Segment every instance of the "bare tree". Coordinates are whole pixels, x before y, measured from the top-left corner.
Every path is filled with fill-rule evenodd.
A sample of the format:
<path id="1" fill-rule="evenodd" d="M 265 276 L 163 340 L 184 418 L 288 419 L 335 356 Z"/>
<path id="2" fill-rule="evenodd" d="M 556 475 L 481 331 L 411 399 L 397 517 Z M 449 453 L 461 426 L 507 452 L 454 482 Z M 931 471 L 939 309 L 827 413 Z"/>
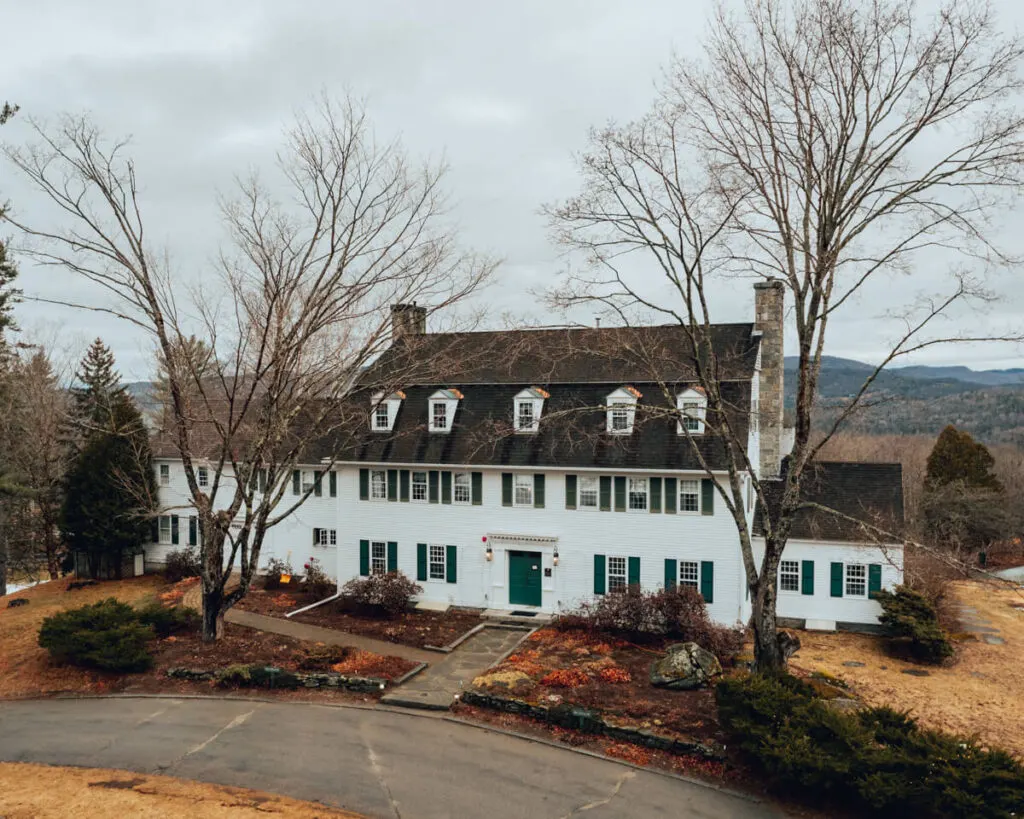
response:
<path id="1" fill-rule="evenodd" d="M 54 131 L 36 123 L 37 146 L 6 151 L 13 164 L 68 218 L 62 226 L 29 223 L 10 213 L 6 217 L 32 240 L 27 253 L 40 264 L 62 266 L 116 296 L 115 306 L 90 306 L 131 321 L 152 335 L 169 399 L 165 419 L 166 439 L 181 459 L 201 535 L 204 639 L 213 641 L 223 633 L 223 613 L 246 594 L 257 569 L 266 534 L 319 488 L 320 475 L 296 496 L 289 495 L 294 470 L 315 458 L 324 474 L 334 463 L 331 439 L 355 421 L 348 398 L 356 388 L 366 389 L 365 366 L 393 341 L 389 306 L 424 301 L 440 312 L 464 300 L 488 278 L 494 263 L 460 251 L 445 219 L 444 166 L 409 162 L 400 144 L 377 142 L 362 106 L 349 99 L 336 102 L 324 96 L 291 128 L 277 166 L 292 199 L 282 202 L 256 177 L 239 181 L 237 197 L 222 204 L 229 240 L 218 265 L 186 303 L 163 255 L 149 245 L 134 162 L 124 157 L 124 142 L 108 143 L 88 120 L 67 118 Z M 410 371 L 393 371 L 370 392 L 389 394 L 411 378 Z M 196 478 L 200 465 L 210 469 L 209 486 L 201 487 Z M 369 400 L 357 410 L 364 424 L 371 409 Z M 237 561 L 239 585 L 228 586 Z M 410 366 L 430 366 L 410 355 Z"/>
<path id="2" fill-rule="evenodd" d="M 953 265 L 1007 261 L 990 234 L 989 219 L 1020 192 L 1023 122 L 1017 103 L 1021 41 L 1003 31 L 987 5 L 951 1 L 932 15 L 921 15 L 910 0 L 796 0 L 748 0 L 743 11 L 734 15 L 720 7 L 709 26 L 702 61 L 674 60 L 650 115 L 636 123 L 596 131 L 582 160 L 583 192 L 549 211 L 558 241 L 585 254 L 587 265 L 570 273 L 553 298 L 564 307 L 596 302 L 624 323 L 656 315 L 687 328 L 696 381 L 707 394 L 710 431 L 725 440 L 729 480 L 718 489 L 737 526 L 752 605 L 756 664 L 764 670 L 785 664 L 776 629 L 776 578 L 778 566 L 801 501 L 800 481 L 832 434 L 863 405 L 880 370 L 902 356 L 942 342 L 991 339 L 991 334 L 945 336 L 934 328 L 956 305 L 986 295 L 976 280 Z M 797 348 L 795 437 L 776 502 L 766 503 L 767 477 L 748 456 L 745 437 L 730 420 L 738 410 L 723 397 L 721 371 L 710 342 L 713 304 L 739 276 L 780 280 L 788 295 Z M 820 438 L 812 440 L 812 419 L 828 325 L 837 312 L 848 309 L 867 283 L 898 274 L 918 276 L 928 297 L 891 308 L 899 330 L 883 360 Z M 750 475 L 760 504 L 766 552 L 757 564 L 742 495 L 744 475 Z M 941 252 L 953 260 L 949 289 L 915 265 L 927 250 L 931 265 Z M 641 270 L 641 258 L 654 263 L 660 277 Z"/>

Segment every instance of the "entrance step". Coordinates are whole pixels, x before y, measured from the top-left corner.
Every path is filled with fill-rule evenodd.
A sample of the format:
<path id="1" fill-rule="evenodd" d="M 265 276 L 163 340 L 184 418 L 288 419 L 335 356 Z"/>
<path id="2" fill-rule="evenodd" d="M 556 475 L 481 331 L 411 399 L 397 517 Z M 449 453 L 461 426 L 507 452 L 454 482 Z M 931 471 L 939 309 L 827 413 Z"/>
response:
<path id="1" fill-rule="evenodd" d="M 527 612 L 521 609 L 515 610 L 486 609 L 481 616 L 487 620 L 498 621 L 504 624 L 528 626 L 532 627 L 543 626 L 551 621 L 552 615 L 542 612 Z"/>
<path id="2" fill-rule="evenodd" d="M 395 691 L 384 696 L 380 700 L 382 704 L 423 710 L 442 711 L 449 710 L 454 700 L 454 695 L 446 691 L 421 691 L 396 689 Z"/>
<path id="3" fill-rule="evenodd" d="M 415 610 L 437 612 L 443 613 L 448 611 L 452 604 L 445 602 L 424 600 L 416 603 Z"/>

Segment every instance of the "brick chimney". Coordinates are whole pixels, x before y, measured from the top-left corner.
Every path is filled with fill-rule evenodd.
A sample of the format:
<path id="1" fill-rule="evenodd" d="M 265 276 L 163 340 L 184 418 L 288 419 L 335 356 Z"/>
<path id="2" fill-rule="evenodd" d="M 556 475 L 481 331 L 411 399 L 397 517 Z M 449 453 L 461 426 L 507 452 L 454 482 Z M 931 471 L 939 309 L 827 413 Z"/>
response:
<path id="1" fill-rule="evenodd" d="M 783 418 L 784 360 L 783 340 L 784 334 L 784 282 L 775 279 L 755 283 L 755 315 L 754 330 L 761 333 L 761 360 L 759 401 L 760 477 L 779 475 L 782 456 Z"/>
<path id="2" fill-rule="evenodd" d="M 391 306 L 391 327 L 392 343 L 405 336 L 412 335 L 421 335 L 426 333 L 426 319 L 427 311 L 425 307 L 418 306 L 414 303 L 408 304 L 395 304 Z"/>

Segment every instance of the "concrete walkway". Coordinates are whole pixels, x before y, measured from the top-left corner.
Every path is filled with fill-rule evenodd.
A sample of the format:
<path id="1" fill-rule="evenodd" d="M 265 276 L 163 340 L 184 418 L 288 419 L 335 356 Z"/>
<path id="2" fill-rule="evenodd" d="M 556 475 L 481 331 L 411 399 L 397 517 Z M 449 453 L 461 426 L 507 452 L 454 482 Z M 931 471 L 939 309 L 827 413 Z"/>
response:
<path id="1" fill-rule="evenodd" d="M 443 659 L 398 688 L 392 690 L 382 698 L 383 704 L 437 710 L 448 710 L 458 694 L 486 669 L 517 646 L 528 634 L 528 630 L 487 627 L 476 633 Z"/>
<path id="2" fill-rule="evenodd" d="M 292 703 L 267 703 L 243 700 L 121 697 L 97 699 L 0 702 L 0 761 L 124 769 L 275 792 L 302 799 L 315 800 L 372 817 L 431 819 L 443 817 L 625 819 L 633 817 L 687 819 L 756 819 L 781 815 L 770 806 L 697 784 L 445 719 L 428 719 L 415 714 Z"/>

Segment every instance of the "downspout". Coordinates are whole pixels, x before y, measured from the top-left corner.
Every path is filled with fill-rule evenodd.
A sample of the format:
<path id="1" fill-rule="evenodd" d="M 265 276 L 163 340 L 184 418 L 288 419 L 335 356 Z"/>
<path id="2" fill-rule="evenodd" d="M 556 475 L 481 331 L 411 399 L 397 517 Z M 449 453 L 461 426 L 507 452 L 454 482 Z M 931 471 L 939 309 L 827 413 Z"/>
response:
<path id="1" fill-rule="evenodd" d="M 285 614 L 285 618 L 290 618 L 296 615 L 310 610 L 337 599 L 342 596 L 340 580 L 336 583 L 336 592 L 332 595 L 296 610 Z"/>

